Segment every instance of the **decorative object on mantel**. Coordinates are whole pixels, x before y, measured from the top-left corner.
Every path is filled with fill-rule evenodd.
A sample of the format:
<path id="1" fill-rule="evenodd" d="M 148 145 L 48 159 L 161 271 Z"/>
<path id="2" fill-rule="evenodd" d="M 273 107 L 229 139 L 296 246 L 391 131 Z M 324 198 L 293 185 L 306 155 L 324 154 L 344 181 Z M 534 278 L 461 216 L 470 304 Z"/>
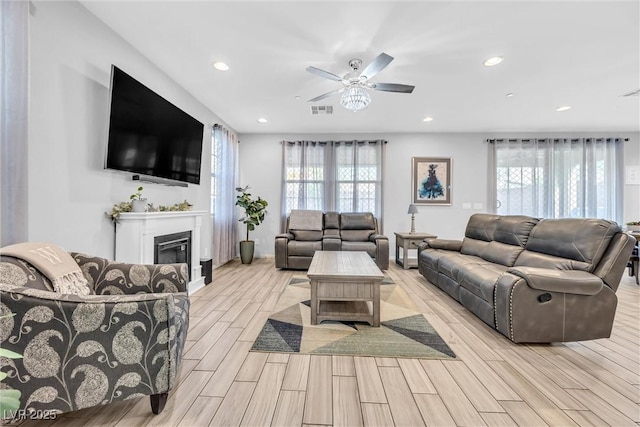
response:
<path id="1" fill-rule="evenodd" d="M 131 204 L 131 212 L 145 212 L 147 204 L 147 199 L 142 197 L 143 186 L 139 186 L 136 192 L 130 196 Z"/>
<path id="2" fill-rule="evenodd" d="M 106 215 L 110 217 L 114 224 L 118 222 L 121 213 L 124 213 L 131 212 L 131 202 L 121 202 L 113 205 L 111 212 L 107 212 Z"/>
<path id="3" fill-rule="evenodd" d="M 633 232 L 640 232 L 640 221 L 633 221 L 631 222 L 627 222 L 626 225 L 627 230 Z"/>
<path id="4" fill-rule="evenodd" d="M 411 225 L 410 232 L 411 234 L 415 234 L 415 216 L 418 212 L 417 206 L 414 204 L 410 204 L 408 210 L 407 214 L 411 214 Z"/>
<path id="5" fill-rule="evenodd" d="M 192 209 L 193 205 L 186 200 L 183 201 L 170 206 L 160 205 L 157 207 L 154 206 L 153 203 L 148 204 L 148 212 L 164 212 L 185 211 L 189 211 Z"/>
<path id="6" fill-rule="evenodd" d="M 130 195 L 130 201 L 126 202 L 121 202 L 113 205 L 111 212 L 107 212 L 106 215 L 110 217 L 113 222 L 117 223 L 121 214 L 131 212 L 139 213 L 146 212 L 164 212 L 185 211 L 189 211 L 194 207 L 186 200 L 169 206 L 161 205 L 156 207 L 151 203 L 147 204 L 147 199 L 142 197 L 143 186 L 139 186 L 134 194 Z"/>
<path id="7" fill-rule="evenodd" d="M 243 208 L 246 214 L 238 220 L 245 224 L 247 229 L 246 234 L 246 240 L 240 242 L 240 253 L 242 264 L 250 264 L 253 259 L 255 245 L 254 241 L 249 240 L 249 232 L 255 230 L 255 227 L 264 221 L 265 214 L 267 213 L 266 208 L 269 202 L 259 197 L 254 200 L 248 190 L 251 187 L 247 186 L 243 188 L 239 187 L 235 189 L 238 193 L 235 204 Z"/>

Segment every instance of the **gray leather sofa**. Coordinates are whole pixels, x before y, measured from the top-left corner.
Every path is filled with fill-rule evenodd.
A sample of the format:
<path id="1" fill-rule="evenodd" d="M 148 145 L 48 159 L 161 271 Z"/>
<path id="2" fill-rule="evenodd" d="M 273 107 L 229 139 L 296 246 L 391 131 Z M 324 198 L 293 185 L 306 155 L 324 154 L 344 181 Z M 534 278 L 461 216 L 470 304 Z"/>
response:
<path id="1" fill-rule="evenodd" d="M 524 216 L 502 216 L 486 214 L 475 214 L 469 219 L 463 241 L 438 239 L 427 240 L 419 245 L 419 272 L 430 282 L 449 294 L 486 323 L 515 342 L 560 342 L 596 339 L 610 336 L 617 304 L 616 291 L 633 247 L 634 239 L 623 232 L 615 222 L 598 219 L 540 219 Z"/>
<path id="2" fill-rule="evenodd" d="M 308 270 L 315 251 L 366 251 L 375 261 L 378 267 L 382 270 L 388 269 L 389 263 L 389 246 L 387 237 L 380 234 L 377 221 L 372 213 L 344 213 L 316 211 L 318 220 L 305 222 L 292 221 L 295 214 L 309 213 L 309 211 L 298 212 L 292 211 L 291 216 L 287 219 L 286 232 L 275 237 L 275 268 Z"/>

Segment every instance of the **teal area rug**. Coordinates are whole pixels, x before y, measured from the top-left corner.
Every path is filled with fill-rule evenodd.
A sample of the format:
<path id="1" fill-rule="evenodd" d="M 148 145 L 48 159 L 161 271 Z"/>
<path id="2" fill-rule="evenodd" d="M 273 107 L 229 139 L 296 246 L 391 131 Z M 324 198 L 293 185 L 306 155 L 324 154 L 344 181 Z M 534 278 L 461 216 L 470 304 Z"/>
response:
<path id="1" fill-rule="evenodd" d="M 293 278 L 283 293 L 273 313 L 266 322 L 261 332 L 253 344 L 251 351 L 312 354 L 325 354 L 436 359 L 449 359 L 457 357 L 418 310 L 405 292 L 389 278 L 385 278 L 381 286 L 381 327 L 375 328 L 366 323 L 355 322 L 325 321 L 318 325 L 310 325 L 310 284 L 307 278 Z"/>

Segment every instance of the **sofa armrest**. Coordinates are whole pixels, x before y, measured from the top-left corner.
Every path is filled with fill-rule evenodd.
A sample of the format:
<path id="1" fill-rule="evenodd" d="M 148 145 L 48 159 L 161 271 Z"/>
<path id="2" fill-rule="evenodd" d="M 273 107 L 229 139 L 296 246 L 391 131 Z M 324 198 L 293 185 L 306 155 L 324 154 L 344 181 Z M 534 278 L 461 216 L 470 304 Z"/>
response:
<path id="1" fill-rule="evenodd" d="M 325 236 L 322 240 L 322 250 L 325 251 L 341 251 L 342 247 L 342 241 L 339 236 Z"/>
<path id="2" fill-rule="evenodd" d="M 377 266 L 382 270 L 388 270 L 389 266 L 389 246 L 388 237 L 384 235 L 378 234 L 374 234 L 370 236 L 369 240 L 375 243 L 376 247 L 376 254 L 375 258 Z"/>
<path id="3" fill-rule="evenodd" d="M 289 233 L 284 233 L 276 235 L 274 246 L 275 244 L 275 268 L 288 268 L 288 242 L 294 239 L 293 234 Z"/>
<path id="4" fill-rule="evenodd" d="M 173 294 L 163 293 L 128 295 L 71 295 L 0 284 L 0 315 L 16 312 L 15 316 L 1 319 L 0 347 L 20 354 L 24 357 L 3 365 L 2 370 L 7 375 L 2 385 L 21 391 L 20 409 L 49 409 L 54 411 L 65 412 L 139 396 L 166 393 L 173 386 L 188 327 L 188 296 L 184 293 Z"/>
<path id="5" fill-rule="evenodd" d="M 583 295 L 594 295 L 600 292 L 604 284 L 600 278 L 586 271 L 572 270 L 558 270 L 543 268 L 519 266 L 509 268 L 507 272 L 523 278 L 529 287 L 538 290 L 563 293 Z"/>
<path id="6" fill-rule="evenodd" d="M 187 292 L 188 280 L 188 267 L 187 263 L 163 264 L 135 264 L 115 262 L 104 258 L 77 253 L 70 253 L 81 269 L 85 277 L 94 289 L 96 294 L 102 295 L 107 294 L 119 295 L 124 294 L 153 293 L 168 293 Z"/>
<path id="7" fill-rule="evenodd" d="M 388 237 L 384 235 L 378 234 L 372 234 L 369 238 L 370 241 L 376 243 L 376 244 L 381 240 L 388 240 Z"/>
<path id="8" fill-rule="evenodd" d="M 434 239 L 426 239 L 419 245 L 423 245 L 423 249 L 425 248 L 440 249 L 460 252 L 462 245 L 462 240 Z"/>

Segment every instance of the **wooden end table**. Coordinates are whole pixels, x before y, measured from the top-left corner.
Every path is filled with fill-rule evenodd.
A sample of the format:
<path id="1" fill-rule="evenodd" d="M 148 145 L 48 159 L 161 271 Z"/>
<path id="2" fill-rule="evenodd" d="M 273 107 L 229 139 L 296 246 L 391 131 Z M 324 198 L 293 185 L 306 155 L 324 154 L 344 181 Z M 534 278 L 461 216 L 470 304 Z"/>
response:
<path id="1" fill-rule="evenodd" d="M 411 233 L 409 232 L 395 232 L 395 262 L 400 265 L 405 269 L 414 268 L 418 268 L 418 260 L 409 258 L 408 253 L 411 248 L 417 250 L 417 246 L 426 238 L 437 238 L 437 236 L 428 233 L 420 232 Z M 402 259 L 400 259 L 400 248 L 403 248 Z"/>
<path id="2" fill-rule="evenodd" d="M 374 327 L 379 327 L 380 321 L 380 283 L 385 277 L 372 259 L 366 252 L 356 251 L 316 251 L 307 273 L 311 283 L 311 324 L 316 325 L 325 320 L 356 321 L 368 322 Z"/>

